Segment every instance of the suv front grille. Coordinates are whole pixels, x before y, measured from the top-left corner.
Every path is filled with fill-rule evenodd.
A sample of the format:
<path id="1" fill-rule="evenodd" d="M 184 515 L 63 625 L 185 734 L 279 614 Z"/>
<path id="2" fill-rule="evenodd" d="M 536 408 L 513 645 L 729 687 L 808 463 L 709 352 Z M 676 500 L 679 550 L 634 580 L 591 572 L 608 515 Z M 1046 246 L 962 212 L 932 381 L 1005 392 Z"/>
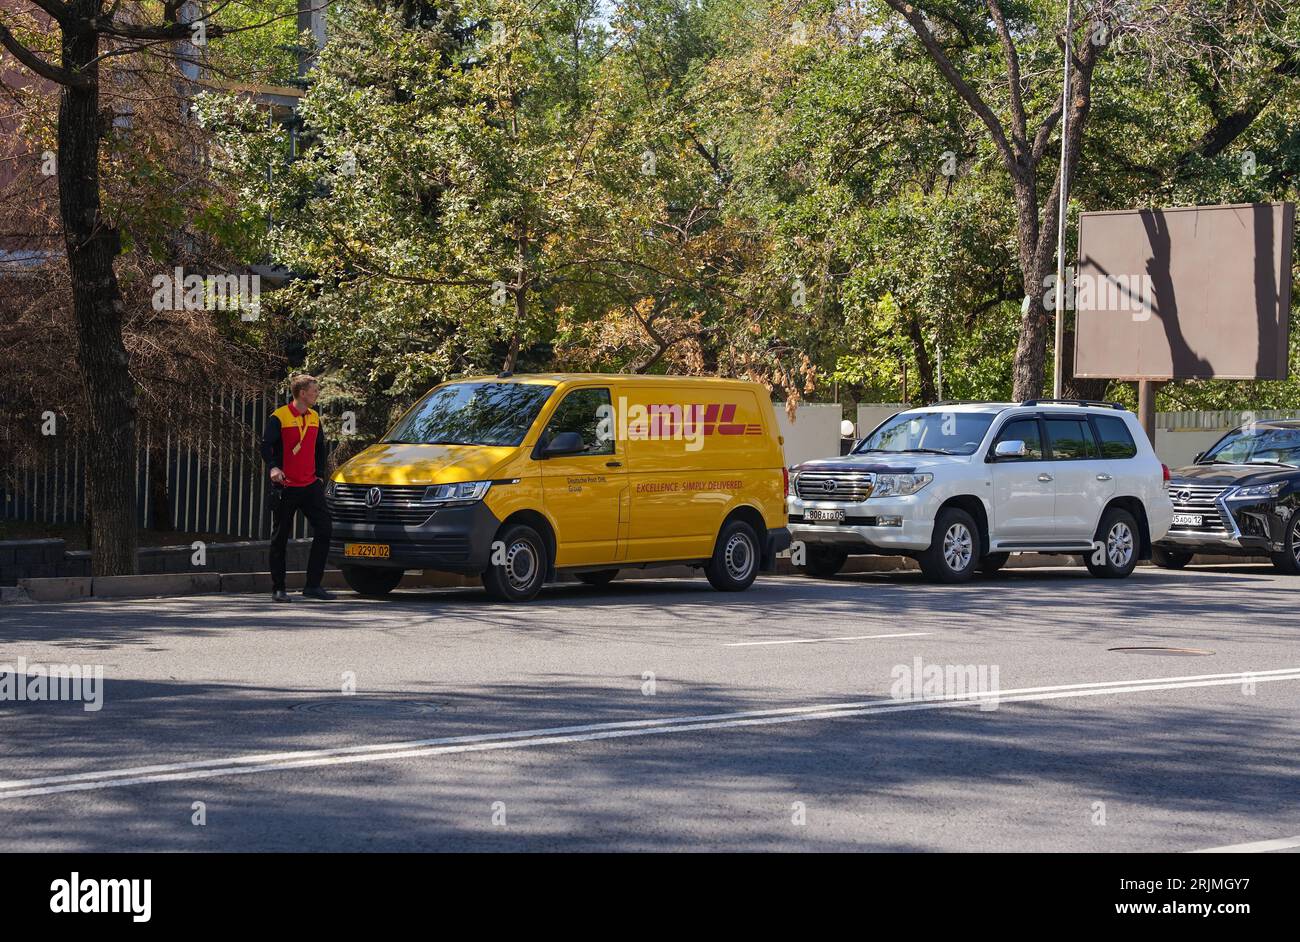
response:
<path id="1" fill-rule="evenodd" d="M 796 493 L 803 500 L 826 500 L 859 502 L 867 499 L 871 494 L 874 484 L 874 474 L 869 472 L 851 471 L 805 471 L 799 473 L 796 482 Z"/>
<path id="2" fill-rule="evenodd" d="M 1201 514 L 1203 521 L 1201 527 L 1194 527 L 1183 524 L 1174 524 L 1171 530 L 1228 532 L 1227 522 L 1223 518 L 1217 500 L 1228 488 L 1221 485 L 1201 485 L 1186 483 L 1171 482 L 1169 492 L 1175 513 Z"/>
<path id="3" fill-rule="evenodd" d="M 407 526 L 420 526 L 434 513 L 432 508 L 419 502 L 427 489 L 427 485 L 379 485 L 380 501 L 375 507 L 366 506 L 366 498 L 373 485 L 335 483 L 333 496 L 327 500 L 334 521 L 349 523 L 392 524 Z"/>

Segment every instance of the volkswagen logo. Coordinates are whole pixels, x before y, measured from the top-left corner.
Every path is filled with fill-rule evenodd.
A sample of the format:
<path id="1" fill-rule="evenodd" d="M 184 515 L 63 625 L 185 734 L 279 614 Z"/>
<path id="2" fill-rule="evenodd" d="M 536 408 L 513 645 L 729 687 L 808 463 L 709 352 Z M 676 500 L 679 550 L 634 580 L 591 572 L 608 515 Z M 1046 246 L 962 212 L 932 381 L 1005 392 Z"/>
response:
<path id="1" fill-rule="evenodd" d="M 821 485 L 826 492 L 830 493 L 835 491 L 837 487 L 837 483 L 835 479 L 828 479 Z"/>
<path id="2" fill-rule="evenodd" d="M 1187 503 L 1191 501 L 1192 495 L 1191 490 L 1183 489 L 1178 492 L 1176 496 L 1179 503 Z"/>
<path id="3" fill-rule="evenodd" d="M 378 506 L 382 499 L 382 490 L 378 487 L 372 487 L 366 492 L 365 502 L 366 506 L 372 508 Z"/>

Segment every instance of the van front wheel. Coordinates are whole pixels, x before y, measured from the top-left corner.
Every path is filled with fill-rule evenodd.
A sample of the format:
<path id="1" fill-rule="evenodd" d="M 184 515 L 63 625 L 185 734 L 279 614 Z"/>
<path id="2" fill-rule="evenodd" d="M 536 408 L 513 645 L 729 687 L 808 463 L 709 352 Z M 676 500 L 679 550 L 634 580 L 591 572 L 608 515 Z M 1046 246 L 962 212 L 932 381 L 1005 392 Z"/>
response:
<path id="1" fill-rule="evenodd" d="M 719 591 L 742 591 L 752 584 L 758 573 L 761 552 L 757 536 L 752 527 L 743 521 L 735 520 L 724 526 L 718 538 L 712 559 L 705 565 L 705 573 L 711 585 Z"/>
<path id="2" fill-rule="evenodd" d="M 536 530 L 523 524 L 517 524 L 506 528 L 498 534 L 500 556 L 494 547 L 493 555 L 494 561 L 482 574 L 482 581 L 489 595 L 499 601 L 519 602 L 531 600 L 539 593 L 550 567 L 549 551 L 546 542 Z"/>

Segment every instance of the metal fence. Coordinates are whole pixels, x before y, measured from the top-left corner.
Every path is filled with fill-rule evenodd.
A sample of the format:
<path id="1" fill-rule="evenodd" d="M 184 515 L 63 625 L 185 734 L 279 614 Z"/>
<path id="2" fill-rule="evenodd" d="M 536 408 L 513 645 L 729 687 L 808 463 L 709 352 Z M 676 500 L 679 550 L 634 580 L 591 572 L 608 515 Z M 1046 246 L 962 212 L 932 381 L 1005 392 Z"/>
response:
<path id="1" fill-rule="evenodd" d="M 176 430 L 143 423 L 138 427 L 135 461 L 135 479 L 138 526 L 145 529 L 169 529 L 184 533 L 200 533 L 252 539 L 269 539 L 272 520 L 266 506 L 269 480 L 257 446 L 268 415 L 280 404 L 279 396 L 224 393 L 212 396 L 213 414 L 206 428 Z M 35 456 L 0 473 L 0 515 L 1 519 L 55 525 L 84 523 L 86 507 L 86 449 L 83 435 L 49 435 Z M 293 537 L 307 536 L 305 520 L 295 515 Z"/>

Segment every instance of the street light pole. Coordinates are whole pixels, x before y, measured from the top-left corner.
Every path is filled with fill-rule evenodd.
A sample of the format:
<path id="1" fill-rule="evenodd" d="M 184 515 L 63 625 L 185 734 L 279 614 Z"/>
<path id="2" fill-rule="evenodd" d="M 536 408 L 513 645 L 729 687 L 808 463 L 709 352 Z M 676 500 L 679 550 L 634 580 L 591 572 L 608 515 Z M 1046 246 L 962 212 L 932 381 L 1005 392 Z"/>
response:
<path id="1" fill-rule="evenodd" d="M 1055 301 L 1054 373 L 1053 396 L 1058 399 L 1063 397 L 1063 345 L 1065 290 L 1065 238 L 1069 175 L 1067 143 L 1069 127 L 1069 108 L 1070 74 L 1072 54 L 1073 10 L 1073 0 L 1067 0 L 1067 15 L 1065 36 L 1061 124 L 1060 184 L 1059 193 L 1057 263 Z"/>

